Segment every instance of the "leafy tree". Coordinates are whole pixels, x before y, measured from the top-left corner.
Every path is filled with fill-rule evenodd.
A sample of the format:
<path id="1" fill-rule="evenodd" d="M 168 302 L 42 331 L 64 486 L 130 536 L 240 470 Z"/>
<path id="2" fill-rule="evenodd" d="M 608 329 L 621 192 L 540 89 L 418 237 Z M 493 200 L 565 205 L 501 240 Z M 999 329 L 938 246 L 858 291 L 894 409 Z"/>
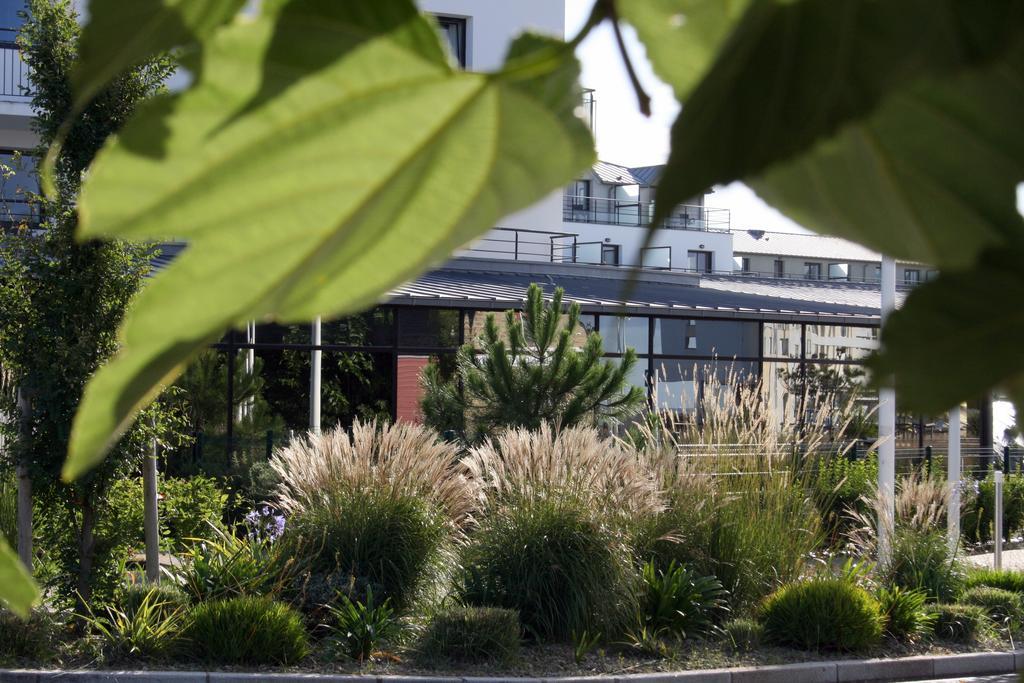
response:
<path id="1" fill-rule="evenodd" d="M 35 495 L 44 497 L 50 514 L 59 515 L 60 549 L 52 549 L 61 569 L 57 587 L 63 596 L 89 601 L 99 566 L 115 558 L 98 556 L 96 531 L 101 504 L 111 483 L 135 471 L 154 440 L 174 440 L 179 430 L 176 414 L 160 402 L 145 409 L 113 446 L 113 455 L 103 465 L 71 483 L 61 481 L 60 474 L 74 415 L 89 377 L 115 352 L 118 342 L 116 331 L 128 306 L 149 271 L 150 246 L 123 242 L 79 242 L 73 237 L 78 225 L 77 197 L 83 173 L 103 142 L 132 115 L 138 103 L 158 91 L 171 68 L 167 59 L 154 58 L 111 81 L 74 121 L 55 167 L 56 195 L 41 202 L 44 217 L 41 234 L 24 226 L 4 236 L 0 252 L 0 362 L 12 375 L 20 393 L 18 435 L 7 457 L 29 469 Z M 68 116 L 73 98 L 69 75 L 75 63 L 79 26 L 69 0 L 28 0 L 27 19 L 18 40 L 32 77 L 34 122 L 44 153 Z"/>
<path id="2" fill-rule="evenodd" d="M 644 390 L 628 385 L 628 374 L 636 362 L 635 350 L 628 348 L 618 364 L 603 360 L 602 340 L 598 332 L 588 334 L 582 348 L 574 347 L 574 332 L 579 328 L 580 307 L 575 302 L 570 305 L 563 324 L 562 288 L 556 289 L 550 304 L 544 304 L 542 288 L 531 283 L 521 317 L 516 311 L 506 311 L 504 335 L 499 332 L 494 314 L 487 315 L 479 349 L 469 342 L 458 351 L 457 376 L 462 392 L 450 383 L 440 382 L 436 370 L 427 373 L 424 384 L 426 393 L 421 405 L 428 423 L 440 430 L 457 429 L 460 425 L 457 415 L 461 413 L 473 440 L 507 427 L 538 428 L 544 420 L 562 428 L 584 423 L 619 419 L 636 413 L 645 400 Z"/>

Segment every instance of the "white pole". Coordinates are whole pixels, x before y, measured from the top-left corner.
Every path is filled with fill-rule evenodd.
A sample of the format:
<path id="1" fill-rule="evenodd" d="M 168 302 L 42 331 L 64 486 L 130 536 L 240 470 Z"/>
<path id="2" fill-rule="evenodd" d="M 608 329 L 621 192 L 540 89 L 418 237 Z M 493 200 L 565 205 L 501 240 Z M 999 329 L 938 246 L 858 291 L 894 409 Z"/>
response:
<path id="1" fill-rule="evenodd" d="M 895 461 L 896 398 L 894 389 L 886 387 L 879 391 L 879 435 L 880 441 L 879 454 L 878 490 L 882 508 L 879 512 L 878 526 L 879 564 L 886 564 L 890 556 L 891 541 L 888 534 L 894 529 Z M 894 258 L 883 256 L 881 268 L 881 317 L 883 326 L 890 313 L 895 309 L 896 273 Z"/>
<path id="2" fill-rule="evenodd" d="M 319 432 L 321 428 L 321 362 L 322 352 L 319 348 L 315 348 L 311 353 L 310 398 L 310 429 L 315 432 Z M 317 317 L 311 326 L 311 344 L 315 347 L 321 346 L 321 318 Z"/>
<path id="3" fill-rule="evenodd" d="M 1003 495 L 1004 473 L 1000 470 L 994 472 L 995 495 L 994 516 L 994 539 L 995 543 L 994 552 L 994 570 L 1002 570 L 1003 525 Z"/>
<path id="4" fill-rule="evenodd" d="M 950 488 L 947 515 L 948 541 L 951 550 L 955 550 L 959 544 L 960 534 L 961 459 L 961 414 L 960 405 L 949 410 L 948 420 L 947 484 Z"/>
<path id="5" fill-rule="evenodd" d="M 146 577 L 151 584 L 159 582 L 160 573 L 159 556 L 159 538 L 157 468 L 158 446 L 155 438 L 152 447 L 152 454 L 145 457 L 143 465 L 144 509 L 144 521 Z"/>

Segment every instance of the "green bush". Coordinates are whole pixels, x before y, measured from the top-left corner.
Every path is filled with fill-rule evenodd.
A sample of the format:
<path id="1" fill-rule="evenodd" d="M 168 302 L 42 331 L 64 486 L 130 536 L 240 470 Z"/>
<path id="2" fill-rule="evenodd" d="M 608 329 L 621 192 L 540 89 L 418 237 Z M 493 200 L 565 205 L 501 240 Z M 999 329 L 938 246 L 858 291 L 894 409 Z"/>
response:
<path id="1" fill-rule="evenodd" d="M 1012 591 L 1017 593 L 1024 594 L 1024 572 L 1009 570 L 998 570 L 986 568 L 973 568 L 968 570 L 963 588 L 968 589 L 980 586 L 987 586 Z"/>
<path id="2" fill-rule="evenodd" d="M 824 526 L 833 540 L 837 540 L 848 525 L 847 514 L 850 509 L 864 514 L 870 512 L 864 501 L 869 498 L 875 489 L 878 473 L 877 458 L 872 453 L 867 458 L 852 460 L 845 455 L 834 455 L 824 457 L 819 461 L 817 475 L 814 481 L 814 499 L 823 518 Z"/>
<path id="3" fill-rule="evenodd" d="M 0 608 L 0 665 L 21 662 L 41 663 L 52 657 L 57 637 L 57 627 L 52 616 L 42 611 L 34 611 L 27 622 L 6 609 Z"/>
<path id="4" fill-rule="evenodd" d="M 654 562 L 650 561 L 644 565 L 642 573 L 643 583 L 641 603 L 641 622 L 656 630 L 664 629 L 682 639 L 704 636 L 714 630 L 716 618 L 726 611 L 726 592 L 716 577 L 698 576 L 686 568 L 673 562 L 664 570 L 657 569 Z"/>
<path id="5" fill-rule="evenodd" d="M 514 502 L 497 507 L 486 517 L 471 538 L 464 555 L 464 599 L 470 605 L 502 607 L 517 610 L 527 634 L 541 640 L 568 640 L 573 633 L 620 630 L 628 617 L 635 613 L 635 573 L 630 550 L 618 533 L 600 521 L 583 505 L 565 497 L 559 500 L 544 498 Z"/>
<path id="6" fill-rule="evenodd" d="M 925 531 L 903 528 L 892 534 L 891 556 L 889 562 L 881 568 L 880 581 L 883 585 L 896 586 L 910 590 L 923 589 L 932 601 L 944 602 L 954 599 L 960 592 L 966 576 L 966 569 L 955 553 L 949 549 L 945 533 L 940 531 Z"/>
<path id="7" fill-rule="evenodd" d="M 764 640 L 764 626 L 755 620 L 747 618 L 739 618 L 725 622 L 722 627 L 722 640 L 730 647 L 739 651 L 750 651 L 758 648 Z"/>
<path id="8" fill-rule="evenodd" d="M 332 622 L 326 625 L 333 648 L 340 651 L 346 656 L 361 662 L 368 660 L 380 646 L 397 632 L 398 626 L 396 619 L 387 599 L 378 605 L 374 599 L 372 589 L 368 589 L 365 603 L 353 600 L 343 594 L 338 596 L 339 606 L 327 605 Z"/>
<path id="9" fill-rule="evenodd" d="M 507 662 L 514 659 L 519 650 L 521 631 L 519 616 L 514 610 L 488 607 L 456 607 L 436 614 L 427 627 L 419 645 L 421 654 L 429 658 L 437 657 L 462 662 L 482 662 L 486 661 Z"/>
<path id="10" fill-rule="evenodd" d="M 290 580 L 298 569 L 289 548 L 270 540 L 236 536 L 217 530 L 212 530 L 214 538 L 196 544 L 184 555 L 182 563 L 171 570 L 173 577 L 194 602 L 242 596 L 277 595 Z"/>
<path id="11" fill-rule="evenodd" d="M 172 583 L 167 582 L 156 584 L 141 582 L 127 585 L 118 592 L 117 599 L 121 610 L 131 616 L 141 609 L 144 603 L 150 605 L 166 614 L 187 607 L 189 603 L 189 597 L 178 587 Z"/>
<path id="12" fill-rule="evenodd" d="M 308 637 L 300 614 L 288 606 L 265 597 L 238 597 L 200 603 L 193 608 L 188 633 L 194 656 L 203 661 L 220 665 L 289 665 L 301 661 L 309 652 Z"/>
<path id="13" fill-rule="evenodd" d="M 788 585 L 778 590 L 767 599 L 763 607 L 762 616 L 766 637 L 773 643 L 813 650 L 832 650 L 849 651 L 862 650 L 877 645 L 882 637 L 883 621 L 878 602 L 866 591 L 847 579 L 829 579 L 812 580 Z"/>
<path id="14" fill-rule="evenodd" d="M 889 635 L 901 641 L 913 641 L 930 635 L 934 630 L 935 615 L 927 609 L 927 593 L 920 589 L 909 590 L 898 586 L 890 588 L 881 588 L 878 592 L 878 599 L 886 630 Z"/>
<path id="15" fill-rule="evenodd" d="M 317 577 L 334 576 L 336 585 L 347 585 L 361 590 L 349 595 L 355 601 L 365 601 L 367 586 L 382 600 L 389 600 L 397 609 L 405 608 L 436 575 L 442 566 L 451 532 L 448 518 L 423 499 L 407 495 L 394 495 L 390 490 L 379 489 L 325 491 L 321 502 L 309 506 L 289 519 L 283 541 L 291 547 L 301 546 L 312 551 L 308 559 L 308 570 Z M 304 554 L 301 549 L 293 554 Z"/>
<path id="16" fill-rule="evenodd" d="M 1018 593 L 999 588 L 984 586 L 979 586 L 965 590 L 958 602 L 965 605 L 974 605 L 982 608 L 993 622 L 999 626 L 1013 630 L 1017 629 L 1022 625 L 1024 617 L 1024 601 Z"/>
<path id="17" fill-rule="evenodd" d="M 994 471 L 990 470 L 985 479 L 979 482 L 976 494 L 965 494 L 962 509 L 961 529 L 965 540 L 970 543 L 991 541 L 994 529 L 994 510 L 995 492 Z M 1024 529 L 1024 474 L 1018 471 L 1005 477 L 1003 491 L 1004 530 L 1008 534 L 1015 534 Z"/>
<path id="18" fill-rule="evenodd" d="M 935 635 L 939 638 L 959 643 L 973 643 L 988 635 L 991 628 L 991 624 L 983 608 L 975 605 L 947 604 L 929 604 L 929 610 L 935 614 Z"/>
<path id="19" fill-rule="evenodd" d="M 123 607 L 108 605 L 102 615 L 89 615 L 87 619 L 89 626 L 101 637 L 104 650 L 109 658 L 115 661 L 124 660 L 137 660 L 150 661 L 166 659 L 177 652 L 186 620 L 185 610 L 181 607 L 172 607 L 163 601 L 158 590 L 150 590 L 141 596 L 137 604 Z"/>
<path id="20" fill-rule="evenodd" d="M 224 513 L 228 497 L 215 479 L 197 475 L 188 479 L 161 478 L 158 483 L 160 496 L 159 511 L 161 546 L 166 550 L 178 551 L 192 546 L 188 539 L 204 538 L 209 535 L 211 525 L 222 530 Z M 116 538 L 118 542 L 138 548 L 144 543 L 144 513 L 143 486 L 141 478 L 119 480 L 113 484 L 107 498 L 98 531 L 104 537 Z"/>

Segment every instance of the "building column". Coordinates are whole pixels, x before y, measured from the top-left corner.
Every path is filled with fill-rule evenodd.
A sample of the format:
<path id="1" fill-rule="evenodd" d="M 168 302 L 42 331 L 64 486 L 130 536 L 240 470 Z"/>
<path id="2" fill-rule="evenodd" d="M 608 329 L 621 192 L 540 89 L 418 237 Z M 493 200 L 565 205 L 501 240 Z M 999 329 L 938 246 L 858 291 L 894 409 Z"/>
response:
<path id="1" fill-rule="evenodd" d="M 311 352 L 309 420 L 310 431 L 320 432 L 321 428 L 321 369 L 322 351 L 318 348 L 321 344 L 321 333 L 322 329 L 321 318 L 317 317 L 311 324 L 311 344 L 314 348 Z"/>
<path id="2" fill-rule="evenodd" d="M 895 458 L 896 398 L 894 388 L 886 387 L 879 390 L 879 451 L 878 494 L 881 505 L 878 522 L 878 541 L 879 563 L 884 565 L 890 557 L 891 545 L 890 533 L 894 528 Z M 881 320 L 883 327 L 888 317 L 895 308 L 896 276 L 895 260 L 884 255 L 881 267 Z"/>

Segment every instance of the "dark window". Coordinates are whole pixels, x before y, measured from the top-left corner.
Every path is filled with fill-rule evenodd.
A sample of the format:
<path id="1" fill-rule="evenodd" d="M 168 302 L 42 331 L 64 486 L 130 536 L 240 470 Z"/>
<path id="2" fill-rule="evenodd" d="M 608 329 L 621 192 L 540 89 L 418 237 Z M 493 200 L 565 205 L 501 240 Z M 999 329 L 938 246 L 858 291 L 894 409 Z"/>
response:
<path id="1" fill-rule="evenodd" d="M 390 346 L 394 343 L 394 309 L 387 307 L 379 307 L 358 315 L 336 320 L 323 322 L 321 334 L 322 343 L 326 345 L 338 345 L 367 347 Z"/>
<path id="2" fill-rule="evenodd" d="M 750 257 L 734 257 L 734 269 L 741 272 L 745 273 L 749 273 L 751 270 Z"/>
<path id="3" fill-rule="evenodd" d="M 585 211 L 589 210 L 591 185 L 590 180 L 585 180 L 581 179 L 574 182 L 571 189 L 572 206 L 574 210 L 580 210 Z"/>
<path id="4" fill-rule="evenodd" d="M 915 284 L 920 282 L 921 278 L 921 274 L 920 270 L 916 269 L 906 269 L 904 272 L 904 282 L 907 284 Z"/>
<path id="5" fill-rule="evenodd" d="M 454 348 L 458 346 L 460 318 L 458 309 L 399 308 L 399 334 L 398 343 L 399 347 L 428 348 Z"/>
<path id="6" fill-rule="evenodd" d="M 784 261 L 780 259 L 776 259 L 774 262 L 774 273 L 775 277 L 779 278 L 783 278 L 785 275 L 785 266 Z"/>
<path id="7" fill-rule="evenodd" d="M 19 12 L 25 11 L 25 2 L 22 0 L 0 0 L 0 41 L 5 42 L 14 42 L 18 31 L 23 23 L 23 18 L 19 16 Z"/>
<path id="8" fill-rule="evenodd" d="M 669 318 L 659 318 L 655 320 L 653 354 L 690 356 L 757 357 L 759 353 L 760 332 L 758 322 L 748 322 Z"/>
<path id="9" fill-rule="evenodd" d="M 620 264 L 620 246 L 618 245 L 603 244 L 601 248 L 601 265 L 612 265 L 616 266 Z"/>
<path id="10" fill-rule="evenodd" d="M 0 149 L 0 222 L 6 224 L 32 220 L 31 209 L 28 199 L 30 195 L 38 193 L 38 185 L 35 174 L 36 161 L 34 157 Z"/>
<path id="11" fill-rule="evenodd" d="M 811 279 L 816 280 L 821 279 L 822 272 L 820 263 L 805 263 L 804 274 L 805 279 Z"/>
<path id="12" fill-rule="evenodd" d="M 930 281 L 935 280 L 939 275 L 939 271 L 934 269 L 930 269 L 925 272 L 925 280 Z"/>
<path id="13" fill-rule="evenodd" d="M 599 330 L 602 338 L 604 351 L 608 353 L 624 353 L 627 348 L 633 348 L 637 353 L 642 355 L 648 353 L 648 319 L 643 317 L 625 317 L 604 315 L 599 317 Z"/>
<path id="14" fill-rule="evenodd" d="M 441 29 L 442 34 L 447 40 L 451 53 L 458 62 L 464 69 L 467 65 L 466 36 L 466 20 L 462 18 L 439 16 L 437 20 Z"/>
<path id="15" fill-rule="evenodd" d="M 688 270 L 700 273 L 708 273 L 712 272 L 712 252 L 704 251 L 691 251 L 688 251 Z"/>

